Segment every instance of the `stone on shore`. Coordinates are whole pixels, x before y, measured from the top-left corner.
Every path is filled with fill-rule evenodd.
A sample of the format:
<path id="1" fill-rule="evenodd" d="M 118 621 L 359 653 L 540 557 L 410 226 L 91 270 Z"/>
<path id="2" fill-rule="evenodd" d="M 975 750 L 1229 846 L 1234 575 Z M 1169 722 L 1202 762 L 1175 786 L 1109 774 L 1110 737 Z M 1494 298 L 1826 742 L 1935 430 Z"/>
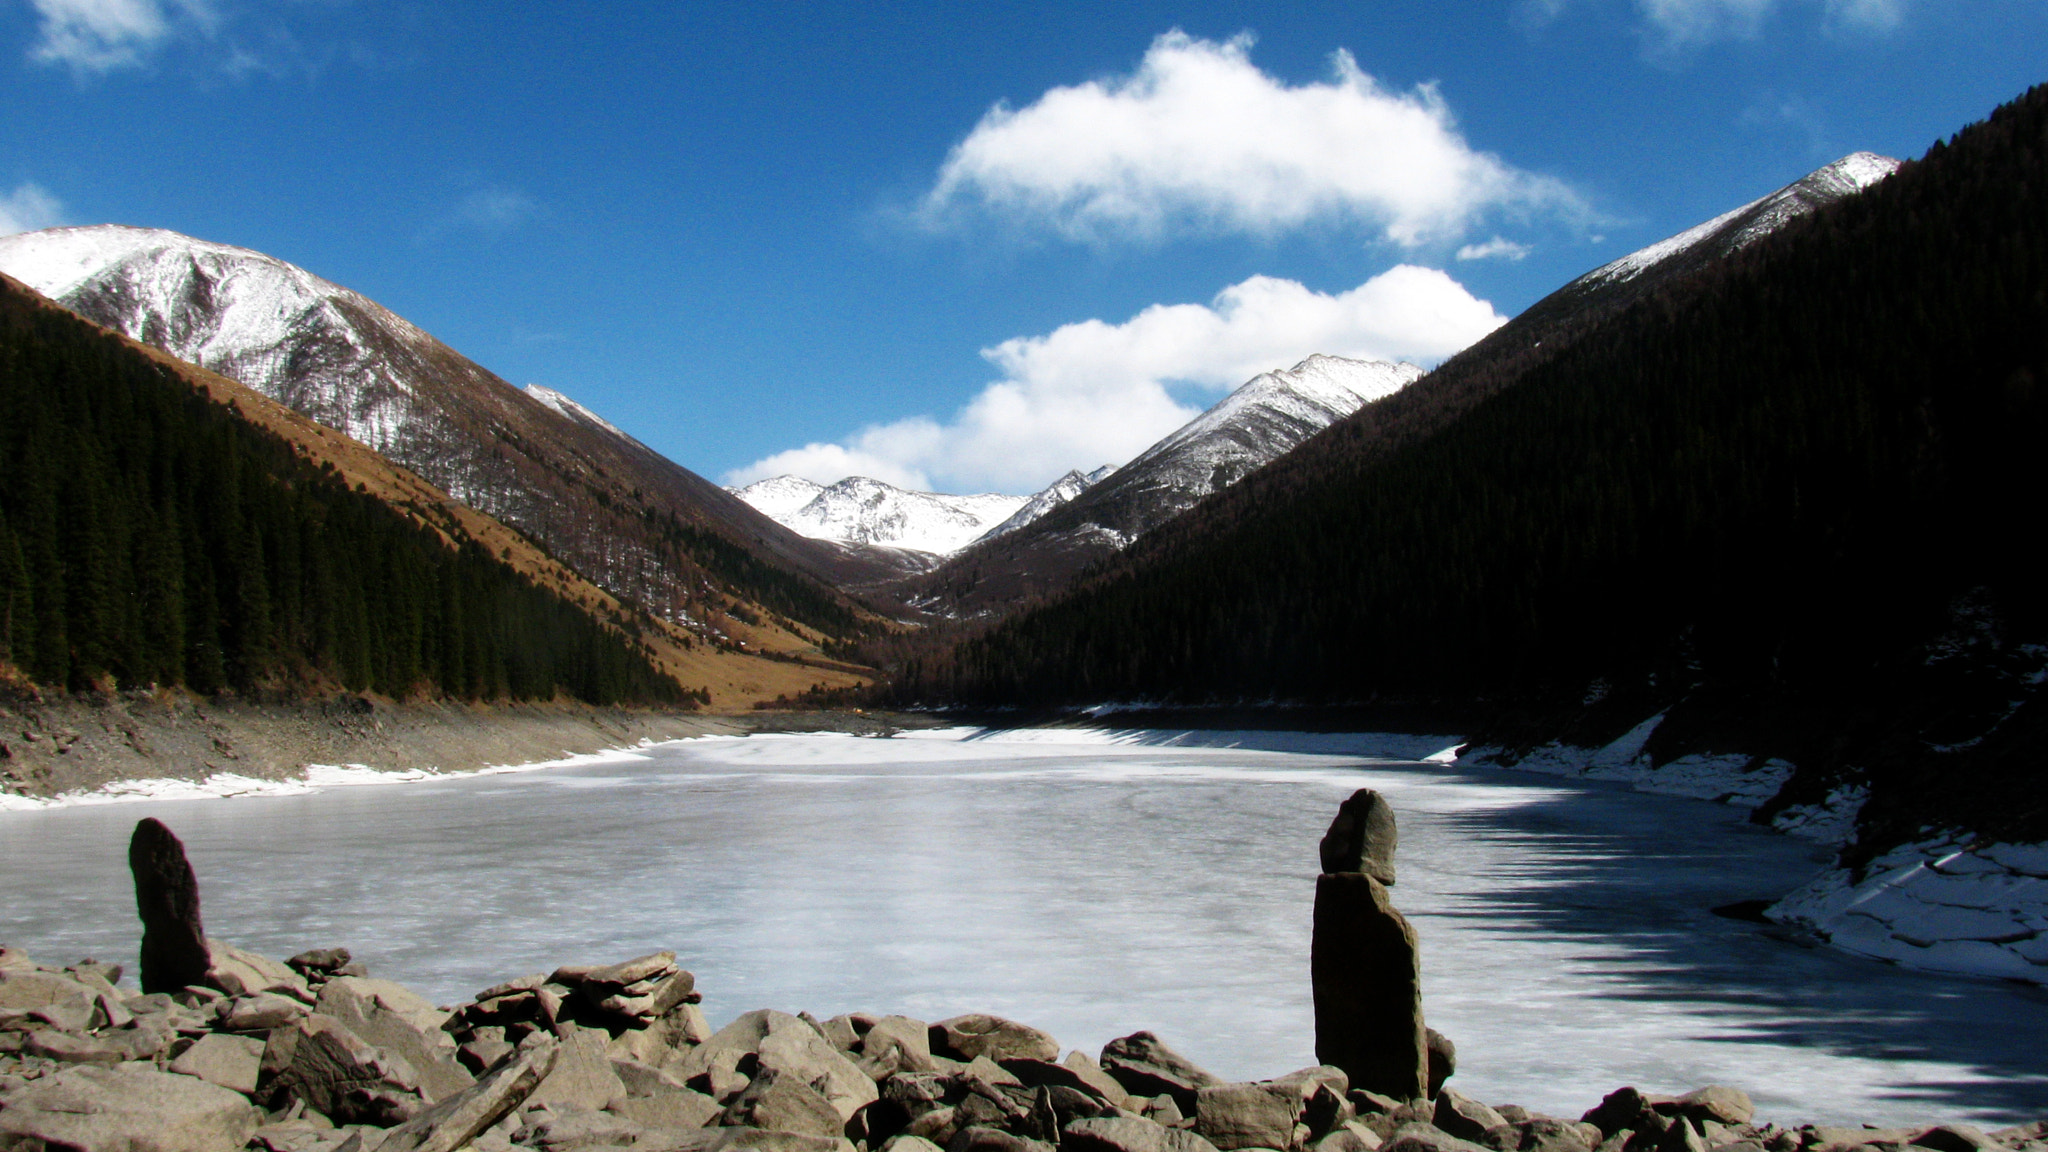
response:
<path id="1" fill-rule="evenodd" d="M 73 1067 L 42 1078 L 0 1097 L 0 1142 L 11 1148 L 26 1145 L 83 1152 L 237 1152 L 261 1122 L 261 1114 L 242 1095 L 193 1077 L 124 1065 L 112 1067 Z"/>
<path id="2" fill-rule="evenodd" d="M 944 1020 L 928 1026 L 929 1053 L 967 1062 L 984 1056 L 993 1061 L 1016 1058 L 1047 1060 L 1057 1060 L 1060 1047 L 1055 1039 L 1041 1030 L 1000 1017 L 986 1014 L 967 1014 Z"/>
<path id="3" fill-rule="evenodd" d="M 1395 817 L 1392 808 L 1380 794 L 1371 789 L 1360 789 L 1340 805 L 1340 809 L 1319 845 L 1322 873 L 1364 873 L 1390 886 L 1396 883 L 1395 855 L 1398 841 Z"/>
<path id="4" fill-rule="evenodd" d="M 1656 1110 L 1684 1116 L 1700 1123 L 1711 1121 L 1726 1125 L 1747 1124 L 1754 1116 L 1754 1106 L 1749 1096 L 1740 1089 L 1723 1085 L 1710 1085 L 1679 1097 L 1669 1106 L 1659 1105 Z"/>
<path id="5" fill-rule="evenodd" d="M 530 1042 L 518 1054 L 457 1093 L 450 1095 L 389 1131 L 375 1147 L 364 1152 L 457 1152 L 518 1108 L 548 1076 L 558 1055 L 558 1046 L 552 1037 L 541 1035 Z"/>
<path id="6" fill-rule="evenodd" d="M 204 982 L 209 966 L 209 954 L 203 928 L 198 883 L 180 841 L 164 824 L 150 817 L 137 822 L 129 845 L 129 862 L 135 886 L 138 914 L 143 924 L 139 977 L 143 993 L 170 992 Z"/>
<path id="7" fill-rule="evenodd" d="M 723 1126 L 740 1126 L 826 1137 L 844 1136 L 846 1120 L 826 1097 L 794 1073 L 765 1067 L 726 1107 L 718 1122 Z"/>
<path id="8" fill-rule="evenodd" d="M 396 982 L 353 977 L 329 979 L 322 987 L 314 1010 L 335 1018 L 367 1042 L 405 1059 L 417 1076 L 420 1089 L 429 1100 L 438 1100 L 468 1088 L 475 1080 L 458 1062 L 457 1044 L 444 1027 L 450 1015 Z"/>
<path id="9" fill-rule="evenodd" d="M 1341 1068 L 1350 1076 L 1352 1086 L 1399 1099 L 1425 1097 L 1429 1087 L 1427 1042 L 1422 1013 L 1419 951 L 1414 930 L 1392 905 L 1382 882 L 1362 873 L 1327 873 L 1318 877 L 1314 907 L 1311 965 L 1318 1061 Z"/>
<path id="10" fill-rule="evenodd" d="M 1302 1119 L 1305 1104 L 1301 1091 L 1292 1085 L 1265 1083 L 1233 1083 L 1198 1089 L 1194 1131 L 1223 1152 L 1252 1148 L 1285 1149 L 1296 1146 L 1296 1127 Z"/>
<path id="11" fill-rule="evenodd" d="M 1510 1122 L 1492 1107 L 1463 1095 L 1455 1090 L 1446 1089 L 1437 1096 L 1432 1122 L 1437 1128 L 1458 1138 L 1476 1143 L 1486 1143 L 1489 1130 L 1507 1126 Z"/>
<path id="12" fill-rule="evenodd" d="M 551 1070 L 531 1096 L 534 1101 L 543 1105 L 598 1110 L 628 1095 L 615 1070 L 607 1050 L 608 1037 L 601 1030 L 572 1027 L 562 1040 Z"/>
<path id="13" fill-rule="evenodd" d="M 366 1043 L 338 1020 L 317 1013 L 270 1034 L 263 1057 L 262 1072 L 271 1099 L 280 1103 L 295 1100 L 341 1123 L 359 1122 L 386 1126 L 401 1123 L 425 1108 L 413 1070 L 403 1059 Z"/>
<path id="14" fill-rule="evenodd" d="M 1145 1118 L 1121 1115 L 1075 1120 L 1064 1127 L 1060 1147 L 1063 1152 L 1213 1152 L 1215 1146 L 1194 1131 L 1167 1127 Z"/>
<path id="15" fill-rule="evenodd" d="M 1445 1082 L 1454 1075 L 1457 1067 L 1456 1046 L 1449 1038 L 1432 1028 L 1424 1028 L 1428 1055 L 1428 1094 L 1432 1099 L 1438 1095 Z"/>
<path id="16" fill-rule="evenodd" d="M 275 993 L 311 1005 L 316 1001 L 305 979 L 284 963 L 233 946 L 222 941 L 206 940 L 209 964 L 201 980 L 192 982 L 216 989 L 230 996 L 252 996 L 262 993 Z"/>
<path id="17" fill-rule="evenodd" d="M 1170 1096 L 1183 1117 L 1195 1112 L 1197 1094 L 1201 1088 L 1223 1085 L 1225 1081 L 1197 1066 L 1169 1047 L 1151 1031 L 1141 1031 L 1112 1041 L 1104 1047 L 1099 1061 L 1101 1068 L 1132 1096 Z"/>
<path id="18" fill-rule="evenodd" d="M 1380 1152 L 1496 1152 L 1488 1146 L 1455 1137 L 1428 1123 L 1412 1122 L 1397 1127 L 1382 1144 Z"/>
<path id="19" fill-rule="evenodd" d="M 253 1094 L 257 1089 L 265 1043 L 252 1037 L 217 1033 L 202 1036 L 166 1067 L 170 1071 L 196 1077 L 244 1095 Z"/>

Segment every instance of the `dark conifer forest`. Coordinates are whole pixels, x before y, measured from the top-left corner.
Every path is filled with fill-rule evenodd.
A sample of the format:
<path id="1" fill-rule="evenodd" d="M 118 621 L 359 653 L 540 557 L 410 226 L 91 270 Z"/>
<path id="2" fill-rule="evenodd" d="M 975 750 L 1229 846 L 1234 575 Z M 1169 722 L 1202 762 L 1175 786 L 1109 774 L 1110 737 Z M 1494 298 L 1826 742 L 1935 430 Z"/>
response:
<path id="1" fill-rule="evenodd" d="M 1617 685 L 1664 702 L 1687 694 L 1756 701 L 1863 696 L 1928 666 L 1928 646 L 1967 618 L 1996 633 L 2005 652 L 2048 637 L 2048 578 L 2041 539 L 2048 372 L 2048 87 L 2038 88 L 1943 143 L 1892 177 L 1540 349 L 1456 359 L 1437 371 L 1475 401 L 1416 436 L 1386 422 L 1403 397 L 1377 403 L 1151 535 L 1074 590 L 941 653 L 908 660 L 896 670 L 898 697 L 928 702 L 1056 704 L 1114 699 L 1364 701 L 1398 694 L 1513 702 L 1590 699 Z"/>
<path id="2" fill-rule="evenodd" d="M 573 698 L 594 703 L 683 701 L 685 692 L 626 637 L 528 579 L 467 537 L 453 547 L 441 534 L 299 456 L 285 439 L 248 421 L 145 352 L 7 282 L 0 294 L 0 662 L 35 684 L 74 689 L 154 686 L 249 693 L 350 689 L 403 697 L 424 694 L 471 700 Z"/>

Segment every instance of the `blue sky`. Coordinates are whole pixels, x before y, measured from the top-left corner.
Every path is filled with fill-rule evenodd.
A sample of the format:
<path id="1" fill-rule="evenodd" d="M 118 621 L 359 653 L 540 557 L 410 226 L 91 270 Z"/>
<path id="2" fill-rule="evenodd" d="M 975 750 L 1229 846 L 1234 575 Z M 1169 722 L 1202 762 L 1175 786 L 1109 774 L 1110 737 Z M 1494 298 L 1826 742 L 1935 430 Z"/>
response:
<path id="1" fill-rule="evenodd" d="M 162 227 L 270 253 L 373 297 L 509 380 L 564 390 L 685 466 L 721 481 L 799 469 L 824 482 L 853 471 L 943 490 L 1030 491 L 1065 471 L 1125 459 L 1253 373 L 1320 351 L 1435 361 L 1578 273 L 1740 204 L 1856 149 L 1909 157 L 2048 76 L 2048 0 L 1531 0 L 1298 4 L 464 4 L 417 0 L 5 0 L 0 3 L 0 229 L 109 222 Z"/>

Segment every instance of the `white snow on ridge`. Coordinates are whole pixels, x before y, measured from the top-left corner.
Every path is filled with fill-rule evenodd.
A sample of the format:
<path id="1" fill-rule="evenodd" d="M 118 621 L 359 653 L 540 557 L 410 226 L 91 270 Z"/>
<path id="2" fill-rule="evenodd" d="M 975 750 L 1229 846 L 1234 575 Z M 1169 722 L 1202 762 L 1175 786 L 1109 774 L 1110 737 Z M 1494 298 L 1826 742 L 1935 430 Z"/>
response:
<path id="1" fill-rule="evenodd" d="M 596 425 L 623 439 L 633 440 L 629 435 L 597 414 L 560 391 L 537 384 L 524 385 L 525 393 L 549 408 L 566 417 Z"/>
<path id="2" fill-rule="evenodd" d="M 1837 948 L 1918 969 L 2048 984 L 2048 843 L 1969 845 L 1939 838 L 1897 847 L 1871 863 L 1859 883 L 1847 869 L 1831 869 L 1765 910 L 1771 920 L 1811 931 Z"/>
<path id="3" fill-rule="evenodd" d="M 1015 531 L 1041 518 L 1054 509 L 1068 502 L 1115 470 L 1113 466 L 1105 465 L 1089 473 L 1071 470 L 1045 489 L 1033 495 L 1008 518 L 978 537 L 976 542 L 994 539 Z"/>
<path id="4" fill-rule="evenodd" d="M 802 536 L 845 543 L 880 545 L 943 555 L 958 550 L 1016 512 L 1028 498 L 998 494 L 953 495 L 908 491 L 871 478 L 855 476 L 821 488 L 802 478 L 783 476 L 729 491 Z M 807 485 L 816 491 L 809 500 L 792 509 L 788 507 Z"/>
<path id="5" fill-rule="evenodd" d="M 1678 234 L 1638 250 L 1580 277 L 1575 284 L 1625 281 L 1720 234 L 1745 217 L 1752 217 L 1729 237 L 1729 250 L 1738 250 L 1817 207 L 1873 185 L 1898 169 L 1899 161 L 1868 152 L 1858 152 L 1831 163 L 1792 184 Z"/>
<path id="6" fill-rule="evenodd" d="M 1424 370 L 1413 364 L 1359 360 L 1316 354 L 1289 368 L 1255 376 L 1202 414 L 1145 451 L 1119 471 L 1129 473 L 1157 470 L 1187 492 L 1189 505 L 1280 456 L 1325 427 L 1370 402 L 1385 397 L 1424 375 Z"/>

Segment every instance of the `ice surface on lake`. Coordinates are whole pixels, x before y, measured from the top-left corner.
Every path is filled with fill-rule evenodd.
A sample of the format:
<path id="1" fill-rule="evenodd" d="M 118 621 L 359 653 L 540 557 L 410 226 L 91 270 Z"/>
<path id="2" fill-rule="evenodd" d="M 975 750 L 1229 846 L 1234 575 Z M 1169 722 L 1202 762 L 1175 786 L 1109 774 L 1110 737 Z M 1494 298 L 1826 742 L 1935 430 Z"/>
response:
<path id="1" fill-rule="evenodd" d="M 823 735 L 704 739 L 657 746 L 616 762 L 230 800 L 163 800 L 146 809 L 184 838 L 202 883 L 209 934 L 279 957 L 313 946 L 346 944 L 382 975 L 450 1004 L 508 976 L 674 948 L 698 977 L 714 1024 L 749 1008 L 901 1011 L 930 1020 L 973 1009 L 1019 1017 L 1085 1049 L 1145 1028 L 1226 1077 L 1268 1077 L 1314 1062 L 1307 958 L 1317 841 L 1342 798 L 1361 785 L 1381 789 L 1400 815 L 1400 882 L 1392 894 L 1420 932 L 1429 1020 L 1460 1045 L 1459 1086 L 1473 1096 L 1574 1116 L 1623 1083 L 1668 1092 L 1720 1081 L 1745 1086 L 1774 1120 L 2003 1123 L 2036 1116 L 2048 1094 L 2048 996 L 2026 985 L 1936 977 L 1787 940 L 1780 929 L 1712 915 L 1713 906 L 1785 895 L 1827 862 L 1820 848 L 1746 824 L 1739 809 L 1590 782 L 1420 762 L 1451 739 L 1236 733 L 958 730 L 892 739 Z M 86 805 L 0 813 L 0 939 L 44 960 L 133 962 L 137 933 L 125 846 L 139 809 Z M 2012 866 L 2039 866 L 2043 856 L 2015 848 Z"/>

